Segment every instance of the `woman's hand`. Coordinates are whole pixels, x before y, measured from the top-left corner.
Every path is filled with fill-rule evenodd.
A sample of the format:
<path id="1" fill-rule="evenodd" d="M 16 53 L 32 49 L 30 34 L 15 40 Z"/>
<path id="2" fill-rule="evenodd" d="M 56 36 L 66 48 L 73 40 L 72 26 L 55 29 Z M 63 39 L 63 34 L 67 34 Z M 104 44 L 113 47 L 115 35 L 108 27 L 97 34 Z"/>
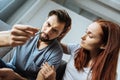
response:
<path id="1" fill-rule="evenodd" d="M 45 63 L 44 63 L 42 67 L 41 68 L 41 69 L 38 74 L 37 77 L 37 79 L 36 80 L 56 80 L 56 72 L 54 66 L 50 66 L 47 62 Z M 42 78 L 43 79 L 41 79 L 41 78 Z"/>

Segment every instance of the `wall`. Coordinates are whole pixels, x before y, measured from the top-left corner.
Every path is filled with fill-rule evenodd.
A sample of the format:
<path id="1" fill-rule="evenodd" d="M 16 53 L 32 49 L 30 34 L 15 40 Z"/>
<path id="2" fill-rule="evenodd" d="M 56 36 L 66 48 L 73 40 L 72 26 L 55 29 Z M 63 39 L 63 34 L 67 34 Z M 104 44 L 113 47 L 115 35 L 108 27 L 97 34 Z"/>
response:
<path id="1" fill-rule="evenodd" d="M 113 0 L 74 0 L 74 1 L 76 4 L 77 5 L 81 8 L 85 9 L 85 10 L 90 12 L 104 19 L 112 21 L 120 25 L 120 10 L 118 10 L 107 5 L 103 4 L 103 2 L 107 2 L 105 1 L 109 2 Z M 117 3 L 115 6 L 119 8 L 120 6 L 119 2 L 117 6 Z"/>

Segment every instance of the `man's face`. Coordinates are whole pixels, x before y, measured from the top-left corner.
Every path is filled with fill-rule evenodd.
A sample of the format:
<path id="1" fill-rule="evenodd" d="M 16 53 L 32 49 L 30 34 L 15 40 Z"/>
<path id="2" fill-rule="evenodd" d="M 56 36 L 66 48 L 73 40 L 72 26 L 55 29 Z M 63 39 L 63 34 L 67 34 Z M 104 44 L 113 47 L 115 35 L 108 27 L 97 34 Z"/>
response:
<path id="1" fill-rule="evenodd" d="M 65 24 L 65 23 L 58 22 L 57 17 L 56 15 L 53 15 L 49 17 L 44 23 L 42 27 L 40 36 L 42 37 L 40 37 L 41 41 L 48 42 L 46 41 L 50 41 L 58 37 L 62 32 L 64 28 Z"/>

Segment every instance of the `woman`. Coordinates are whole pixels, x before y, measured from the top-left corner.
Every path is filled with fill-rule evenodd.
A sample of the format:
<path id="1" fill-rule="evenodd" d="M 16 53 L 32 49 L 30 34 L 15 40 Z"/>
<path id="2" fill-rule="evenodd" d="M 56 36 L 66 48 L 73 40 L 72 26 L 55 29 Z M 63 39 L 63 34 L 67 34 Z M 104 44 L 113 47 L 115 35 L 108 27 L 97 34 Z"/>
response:
<path id="1" fill-rule="evenodd" d="M 63 80 L 117 80 L 117 72 L 116 74 L 117 69 L 117 65 L 119 53 L 120 45 L 120 26 L 110 21 L 102 20 L 98 20 L 89 25 L 84 36 L 82 36 L 80 45 L 78 44 L 74 44 L 66 45 L 62 44 L 63 48 L 65 53 L 70 54 L 71 54 L 71 57 L 67 65 L 64 76 L 63 75 Z M 41 73 L 46 78 L 53 68 L 50 69 L 50 66 L 47 64 L 46 64 L 39 73 Z M 53 74 L 55 73 L 54 71 Z M 54 74 L 53 77 L 55 76 Z M 50 75 L 52 75 L 51 73 Z M 51 80 L 53 80 L 52 78 Z"/>

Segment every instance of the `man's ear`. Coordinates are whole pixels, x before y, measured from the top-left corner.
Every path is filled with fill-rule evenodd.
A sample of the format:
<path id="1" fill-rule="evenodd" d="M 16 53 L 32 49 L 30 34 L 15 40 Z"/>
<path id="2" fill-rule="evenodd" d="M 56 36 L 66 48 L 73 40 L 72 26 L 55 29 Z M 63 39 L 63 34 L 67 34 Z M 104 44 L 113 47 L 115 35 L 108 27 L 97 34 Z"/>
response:
<path id="1" fill-rule="evenodd" d="M 66 34 L 70 31 L 71 27 L 72 26 L 70 26 L 64 31 L 62 32 Z"/>
<path id="2" fill-rule="evenodd" d="M 64 37 L 65 33 L 61 33 L 57 38 L 58 41 L 61 41 Z"/>
<path id="3" fill-rule="evenodd" d="M 62 32 L 57 39 L 60 41 L 64 38 L 66 34 L 70 31 L 71 27 L 71 26 L 67 28 L 67 30 Z"/>

